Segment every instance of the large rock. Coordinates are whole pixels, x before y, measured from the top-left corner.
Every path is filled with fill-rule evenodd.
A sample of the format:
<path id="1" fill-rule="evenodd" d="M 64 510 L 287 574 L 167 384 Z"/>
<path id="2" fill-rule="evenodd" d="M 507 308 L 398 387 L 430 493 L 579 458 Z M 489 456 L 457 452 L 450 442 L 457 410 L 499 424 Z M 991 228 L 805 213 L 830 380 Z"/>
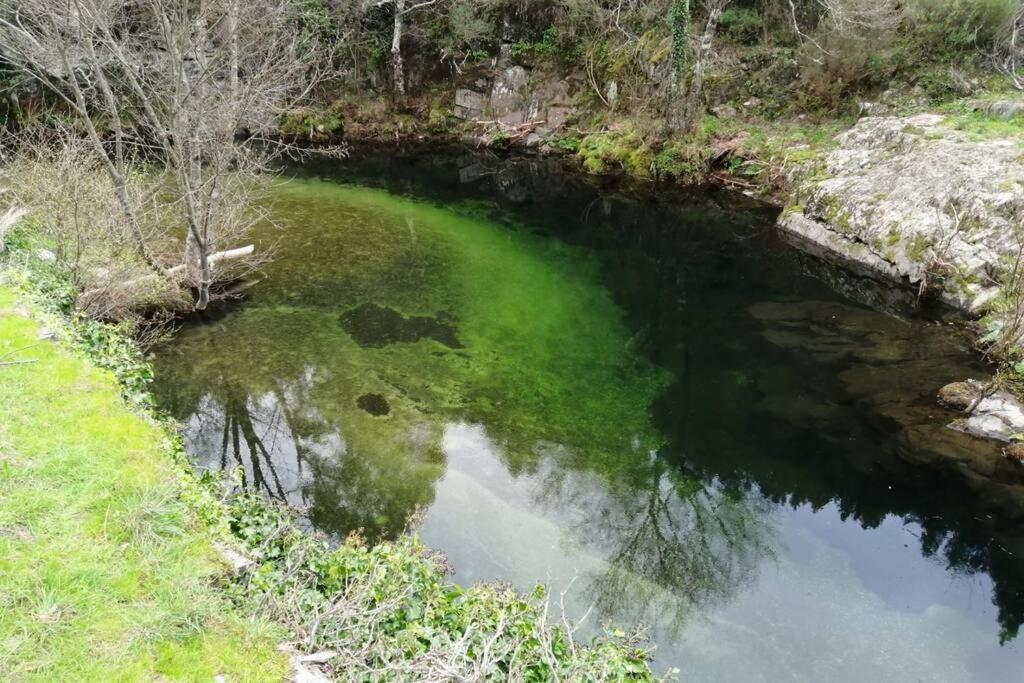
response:
<path id="1" fill-rule="evenodd" d="M 991 102 L 979 103 L 975 105 L 975 109 L 996 117 L 1008 120 L 1020 117 L 1024 117 L 1024 101 L 1020 100 L 1005 100 Z"/>
<path id="2" fill-rule="evenodd" d="M 887 279 L 927 285 L 953 306 L 969 312 L 978 312 L 994 297 L 1001 264 L 1018 249 L 1017 234 L 1024 222 L 1024 167 L 1018 140 L 976 139 L 948 125 L 943 116 L 926 114 L 912 117 L 866 117 L 837 139 L 838 147 L 826 157 L 824 165 L 803 181 L 798 179 L 797 203 L 780 216 L 780 227 L 835 255 L 856 262 Z"/>
<path id="3" fill-rule="evenodd" d="M 939 392 L 939 401 L 949 407 L 966 412 L 967 416 L 952 423 L 950 427 L 981 438 L 994 439 L 1005 442 L 1010 442 L 1024 437 L 1024 406 L 1011 394 L 1002 390 L 995 390 L 991 385 L 975 380 L 967 380 L 962 382 L 955 382 L 945 386 Z"/>
<path id="4" fill-rule="evenodd" d="M 529 103 L 527 88 L 529 79 L 528 72 L 521 66 L 511 66 L 503 71 L 494 82 L 490 96 L 490 108 L 494 117 L 504 123 L 512 125 L 520 124 L 526 121 Z"/>
<path id="5" fill-rule="evenodd" d="M 474 120 L 482 118 L 488 101 L 486 95 L 469 89 L 458 89 L 455 94 L 455 105 L 453 111 L 455 116 L 462 119 Z"/>
<path id="6" fill-rule="evenodd" d="M 577 114 L 575 107 L 555 106 L 549 106 L 546 111 L 546 128 L 553 130 L 557 130 L 563 128 L 569 119 Z"/>

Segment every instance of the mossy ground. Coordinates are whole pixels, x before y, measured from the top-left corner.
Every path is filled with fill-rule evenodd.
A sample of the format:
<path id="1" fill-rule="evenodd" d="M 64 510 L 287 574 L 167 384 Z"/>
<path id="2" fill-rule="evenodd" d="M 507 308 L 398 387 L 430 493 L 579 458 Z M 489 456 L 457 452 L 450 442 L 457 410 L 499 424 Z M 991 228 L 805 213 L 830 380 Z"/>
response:
<path id="1" fill-rule="evenodd" d="M 15 291 L 0 285 L 0 362 L 32 361 L 16 365 L 0 365 L 0 579 L 0 680 L 15 681 L 211 680 L 219 674 L 231 681 L 282 680 L 286 665 L 275 649 L 281 634 L 267 623 L 237 616 L 213 584 L 220 570 L 208 531 L 181 496 L 179 480 L 161 428 L 126 407 L 113 375 L 96 369 L 57 343 L 39 340 L 39 325 L 16 311 Z"/>

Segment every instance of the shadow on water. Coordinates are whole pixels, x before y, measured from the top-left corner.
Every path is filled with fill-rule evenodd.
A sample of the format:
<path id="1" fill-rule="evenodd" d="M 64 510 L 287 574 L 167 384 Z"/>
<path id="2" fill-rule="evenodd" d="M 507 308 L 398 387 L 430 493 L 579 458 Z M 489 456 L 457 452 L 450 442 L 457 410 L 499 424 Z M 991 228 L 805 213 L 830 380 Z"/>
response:
<path id="1" fill-rule="evenodd" d="M 953 327 L 915 316 L 910 295 L 829 266 L 788 247 L 769 227 L 774 211 L 731 193 L 658 190 L 564 173 L 558 162 L 412 150 L 359 151 L 345 163 L 310 164 L 296 173 L 309 179 L 281 189 L 271 208 L 293 219 L 277 259 L 247 299 L 184 329 L 156 358 L 160 404 L 185 422 L 189 451 L 202 467 L 242 468 L 247 485 L 306 508 L 312 525 L 338 537 L 359 528 L 371 538 L 394 537 L 415 509 L 427 510 L 422 534 L 451 557 L 461 579 L 495 578 L 578 586 L 568 597 L 570 612 L 651 624 L 661 663 L 728 680 L 739 676 L 744 627 L 778 632 L 771 651 L 748 650 L 768 663 L 758 674 L 839 680 L 842 656 L 857 658 L 854 612 L 882 595 L 870 628 L 882 639 L 887 624 L 936 612 L 909 609 L 910 595 L 949 577 L 978 577 L 997 611 L 957 603 L 970 589 L 920 599 L 923 605 L 953 604 L 969 623 L 998 618 L 1003 652 L 978 643 L 971 658 L 950 660 L 938 674 L 948 680 L 994 680 L 1023 661 L 1013 639 L 1024 616 L 1024 475 L 990 446 L 941 426 L 952 417 L 933 402 L 942 383 L 985 372 Z M 904 666 L 939 667 L 935 627 L 926 619 L 919 627 L 903 626 Z M 841 633 L 817 645 L 825 654 L 804 660 L 800 642 L 827 636 L 790 625 L 786 614 L 802 605 Z M 801 585 L 834 592 L 830 575 L 851 571 L 846 598 L 808 602 Z M 383 187 L 393 195 L 340 187 L 336 182 Z M 899 680 L 903 668 L 880 669 L 881 679 Z M 885 558 L 880 567 L 864 566 L 864 557 Z M 942 565 L 938 575 L 921 558 Z"/>

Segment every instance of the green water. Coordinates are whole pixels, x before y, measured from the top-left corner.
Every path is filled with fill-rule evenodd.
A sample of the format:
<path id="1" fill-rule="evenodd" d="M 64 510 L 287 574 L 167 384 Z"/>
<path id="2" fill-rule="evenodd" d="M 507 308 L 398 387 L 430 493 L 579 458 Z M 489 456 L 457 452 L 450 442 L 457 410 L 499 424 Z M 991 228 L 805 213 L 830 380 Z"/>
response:
<path id="1" fill-rule="evenodd" d="M 728 194 L 657 195 L 649 190 L 598 187 L 550 164 L 441 153 L 369 151 L 339 166 L 311 167 L 271 191 L 271 217 L 256 238 L 276 256 L 244 298 L 189 324 L 155 357 L 160 404 L 185 423 L 188 450 L 203 467 L 242 468 L 247 485 L 307 509 L 312 524 L 338 537 L 358 529 L 371 538 L 394 537 L 416 515 L 423 539 L 449 556 L 459 581 L 503 579 L 526 589 L 538 581 L 565 592 L 565 608 L 587 638 L 604 619 L 649 626 L 658 668 L 679 667 L 687 680 L 1010 680 L 1024 660 L 1014 635 L 1024 613 L 1021 564 L 1024 480 L 988 446 L 941 427 L 946 416 L 931 399 L 941 383 L 984 372 L 961 338 L 933 322 L 912 319 L 899 296 L 780 245 L 767 227 L 771 213 Z"/>

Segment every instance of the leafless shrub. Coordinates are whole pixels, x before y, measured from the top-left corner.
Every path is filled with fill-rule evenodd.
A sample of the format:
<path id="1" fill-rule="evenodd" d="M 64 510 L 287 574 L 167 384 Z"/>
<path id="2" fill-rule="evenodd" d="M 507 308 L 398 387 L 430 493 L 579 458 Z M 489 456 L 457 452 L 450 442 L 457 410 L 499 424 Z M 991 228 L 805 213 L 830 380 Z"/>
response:
<path id="1" fill-rule="evenodd" d="M 146 307 L 183 305 L 181 290 L 165 279 L 150 277 L 153 273 L 133 245 L 134 239 L 122 217 L 110 179 L 86 140 L 76 131 L 55 124 L 44 130 L 33 129 L 3 141 L 10 157 L 0 171 L 0 183 L 8 190 L 11 203 L 28 211 L 46 242 L 52 246 L 53 260 L 76 293 L 79 309 L 93 317 L 103 319 L 122 319 L 135 310 Z M 162 184 L 160 177 L 134 174 L 124 182 L 124 194 L 148 243 L 167 242 L 170 226 L 157 220 L 157 197 Z"/>
<path id="2" fill-rule="evenodd" d="M 155 277 L 196 292 L 195 308 L 207 306 L 215 282 L 232 277 L 234 267 L 249 268 L 248 253 L 233 252 L 239 259 L 223 258 L 225 250 L 237 247 L 255 221 L 251 211 L 256 175 L 267 172 L 276 156 L 299 151 L 266 136 L 283 113 L 301 103 L 327 75 L 327 49 L 305 25 L 306 4 L 300 0 L 206 0 L 197 3 L 190 0 L 0 0 L 0 51 L 7 62 L 39 82 L 59 98 L 81 126 L 98 166 L 108 177 L 107 188 L 118 203 L 117 217 L 124 223 L 126 240 Z M 155 244 L 131 192 L 143 158 L 164 167 L 168 198 L 161 209 L 181 228 L 164 234 L 167 239 Z"/>
<path id="3" fill-rule="evenodd" d="M 837 106 L 861 80 L 870 74 L 873 63 L 893 45 L 896 33 L 906 16 L 905 4 L 897 0 L 816 0 L 799 12 L 794 0 L 787 0 L 789 4 L 791 27 L 801 41 L 803 65 L 799 92 L 809 106 Z"/>

